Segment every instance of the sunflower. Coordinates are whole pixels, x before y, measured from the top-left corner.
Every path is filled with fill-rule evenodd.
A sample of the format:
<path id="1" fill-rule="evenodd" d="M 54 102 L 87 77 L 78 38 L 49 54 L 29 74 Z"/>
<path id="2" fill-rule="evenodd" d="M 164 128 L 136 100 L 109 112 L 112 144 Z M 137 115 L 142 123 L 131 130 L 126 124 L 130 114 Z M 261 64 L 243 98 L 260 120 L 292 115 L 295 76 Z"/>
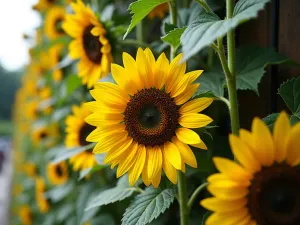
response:
<path id="1" fill-rule="evenodd" d="M 300 123 L 291 127 L 286 113 L 281 113 L 274 124 L 273 136 L 270 132 L 267 126 L 259 119 L 255 118 L 252 124 L 252 132 L 241 129 L 239 138 L 231 134 L 229 139 L 232 151 L 239 163 L 218 157 L 214 158 L 214 162 L 220 173 L 212 175 L 208 178 L 209 184 L 208 189 L 214 197 L 209 198 L 201 201 L 201 205 L 214 212 L 208 219 L 206 225 L 221 224 L 248 225 L 300 225 L 300 170 L 298 166 L 300 163 Z"/>
<path id="2" fill-rule="evenodd" d="M 48 9 L 54 6 L 58 1 L 59 0 L 39 0 L 39 2 L 33 6 L 33 8 L 34 10 L 43 11 Z"/>
<path id="3" fill-rule="evenodd" d="M 58 134 L 59 130 L 57 124 L 54 124 L 47 127 L 45 126 L 35 127 L 32 132 L 31 138 L 34 145 L 37 146 L 41 145 L 42 144 L 47 147 L 52 147 L 55 143 L 59 133 Z"/>
<path id="4" fill-rule="evenodd" d="M 21 222 L 22 225 L 31 225 L 32 223 L 32 213 L 30 207 L 27 205 L 23 205 L 25 206 L 21 206 L 19 210 L 19 215 Z"/>
<path id="5" fill-rule="evenodd" d="M 90 144 L 86 141 L 86 137 L 96 128 L 83 121 L 87 116 L 91 114 L 90 112 L 81 105 L 80 107 L 74 105 L 72 109 L 73 115 L 68 116 L 66 119 L 66 129 L 67 137 L 66 135 L 65 145 L 69 148 L 84 146 Z M 94 155 L 91 151 L 87 150 L 76 155 L 70 158 L 70 163 L 73 164 L 73 170 L 75 171 L 82 170 L 88 168 L 92 168 L 96 164 L 96 160 Z"/>
<path id="6" fill-rule="evenodd" d="M 27 176 L 32 177 L 30 178 L 35 178 L 37 174 L 37 168 L 35 164 L 31 162 L 28 162 L 24 164 L 23 168 Z"/>
<path id="7" fill-rule="evenodd" d="M 182 54 L 178 55 L 170 64 L 164 53 L 156 61 L 150 49 L 143 50 L 139 49 L 135 60 L 127 53 L 122 54 L 125 68 L 115 64 L 112 65 L 112 75 L 117 84 L 105 82 L 97 83 L 91 93 L 96 100 L 85 105 L 94 113 L 86 118 L 86 122 L 97 127 L 86 139 L 91 142 L 98 142 L 94 149 L 94 154 L 107 153 L 104 163 L 112 164 L 114 168 L 118 163 L 117 178 L 128 172 L 130 185 L 134 184 L 142 173 L 143 182 L 147 185 L 152 184 L 156 187 L 160 184 L 162 167 L 167 176 L 173 183 L 177 182 L 177 170 L 185 171 L 185 163 L 193 167 L 197 167 L 197 162 L 193 153 L 188 144 L 204 149 L 208 149 L 197 133 L 189 128 L 198 128 L 203 127 L 213 121 L 210 117 L 198 113 L 210 105 L 214 101 L 210 98 L 200 98 L 189 101 L 198 88 L 199 84 L 191 84 L 202 74 L 202 70 L 195 71 L 185 74 L 186 63 L 180 64 Z"/>
<path id="8" fill-rule="evenodd" d="M 61 44 L 56 44 L 58 45 L 54 45 L 49 51 L 50 58 L 53 71 L 52 76 L 53 80 L 56 82 L 58 82 L 62 80 L 63 75 L 63 71 L 61 69 L 57 68 L 55 68 L 60 61 L 61 61 L 62 57 L 62 53 L 64 46 Z"/>
<path id="9" fill-rule="evenodd" d="M 110 65 L 112 61 L 111 49 L 111 45 L 106 37 L 106 31 L 102 24 L 99 21 L 89 6 L 84 5 L 81 0 L 78 0 L 77 3 L 70 3 L 75 13 L 71 15 L 67 15 L 65 21 L 62 26 L 67 34 L 75 39 L 70 43 L 69 48 L 69 53 L 71 58 L 76 59 L 80 59 L 78 66 L 78 74 L 82 79 L 83 84 L 87 84 L 89 88 L 93 86 L 97 81 L 98 79 L 108 75 L 110 69 Z"/>
<path id="10" fill-rule="evenodd" d="M 36 189 L 35 196 L 38 207 L 40 211 L 40 212 L 44 213 L 48 212 L 49 208 L 49 203 L 47 199 L 45 198 L 45 194 L 46 188 L 44 180 L 42 177 L 38 177 L 36 180 Z"/>
<path id="11" fill-rule="evenodd" d="M 47 172 L 49 181 L 53 184 L 56 185 L 60 185 L 65 183 L 68 179 L 68 167 L 66 163 L 64 162 L 60 162 L 62 163 L 55 164 L 49 163 L 47 167 Z"/>
<path id="12" fill-rule="evenodd" d="M 161 4 L 156 7 L 148 14 L 148 18 L 152 20 L 153 19 L 156 17 L 161 19 L 165 18 L 164 17 L 168 11 L 169 10 L 168 3 L 165 3 Z"/>
<path id="13" fill-rule="evenodd" d="M 63 7 L 55 6 L 48 10 L 45 20 L 45 33 L 50 40 L 52 40 L 60 37 L 64 35 L 65 33 L 62 28 L 62 24 L 64 20 L 65 16 L 66 13 L 64 8 Z"/>

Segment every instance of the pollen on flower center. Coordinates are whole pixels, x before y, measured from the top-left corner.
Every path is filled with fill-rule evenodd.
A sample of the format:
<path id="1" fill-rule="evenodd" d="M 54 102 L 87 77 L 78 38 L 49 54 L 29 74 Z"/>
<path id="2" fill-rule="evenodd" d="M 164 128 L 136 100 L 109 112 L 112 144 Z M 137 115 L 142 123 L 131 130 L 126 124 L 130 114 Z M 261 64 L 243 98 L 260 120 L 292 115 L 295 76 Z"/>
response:
<path id="1" fill-rule="evenodd" d="M 86 123 L 84 123 L 80 129 L 79 132 L 79 138 L 78 136 L 80 146 L 85 146 L 89 144 L 90 143 L 86 141 L 86 137 L 94 130 L 94 127 Z"/>
<path id="2" fill-rule="evenodd" d="M 287 225 L 295 225 L 300 224 L 300 172 L 298 168 L 289 166 L 285 164 L 277 164 L 270 167 L 264 168 L 255 175 L 249 190 L 248 200 L 249 212 L 258 224 Z"/>
<path id="3" fill-rule="evenodd" d="M 87 27 L 86 27 L 83 32 L 83 44 L 84 50 L 88 58 L 93 62 L 97 64 L 100 64 L 102 57 L 101 49 L 102 45 L 100 41 L 99 42 L 99 37 L 94 36 L 90 33 L 94 26 L 92 25 L 91 25 Z"/>
<path id="4" fill-rule="evenodd" d="M 125 121 L 126 129 L 131 137 L 140 144 L 147 146 L 163 145 L 165 141 L 170 141 L 173 136 L 175 136 L 175 131 L 178 125 L 179 113 L 178 108 L 174 101 L 170 96 L 164 92 L 154 88 L 144 89 L 140 91 L 132 97 L 130 101 L 127 105 L 125 112 Z"/>

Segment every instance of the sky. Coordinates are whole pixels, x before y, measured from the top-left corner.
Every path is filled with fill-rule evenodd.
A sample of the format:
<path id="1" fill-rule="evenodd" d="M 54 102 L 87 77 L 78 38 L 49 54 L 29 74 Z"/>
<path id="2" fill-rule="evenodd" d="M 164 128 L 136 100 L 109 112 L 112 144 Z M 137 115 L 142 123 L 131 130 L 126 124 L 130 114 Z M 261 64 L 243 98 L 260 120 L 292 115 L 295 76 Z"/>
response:
<path id="1" fill-rule="evenodd" d="M 35 34 L 34 29 L 39 26 L 41 20 L 39 16 L 36 12 L 32 10 L 32 6 L 39 0 L 0 0 L 0 64 L 6 69 L 11 71 L 16 70 L 21 68 L 29 62 L 28 48 L 30 47 L 30 43 L 22 38 L 24 33 L 28 34 L 32 36 Z"/>

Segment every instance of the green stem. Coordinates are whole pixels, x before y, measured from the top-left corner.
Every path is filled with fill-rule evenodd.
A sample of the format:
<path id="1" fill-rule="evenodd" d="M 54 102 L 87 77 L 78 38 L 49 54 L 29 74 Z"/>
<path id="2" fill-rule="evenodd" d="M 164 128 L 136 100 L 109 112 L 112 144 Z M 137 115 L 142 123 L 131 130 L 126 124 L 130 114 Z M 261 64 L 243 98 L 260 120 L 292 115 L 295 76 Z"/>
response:
<path id="1" fill-rule="evenodd" d="M 213 13 L 212 12 L 212 11 L 209 6 L 206 2 L 205 0 L 194 0 L 201 5 L 205 10 L 207 12 Z"/>
<path id="2" fill-rule="evenodd" d="M 185 8 L 189 8 L 189 0 L 183 0 L 183 7 Z"/>
<path id="3" fill-rule="evenodd" d="M 192 195 L 188 202 L 188 207 L 189 211 L 190 211 L 197 197 L 201 191 L 207 187 L 208 183 L 206 182 L 204 183 L 197 188 Z"/>
<path id="4" fill-rule="evenodd" d="M 139 47 L 149 47 L 149 45 L 147 43 L 141 42 L 137 40 L 131 39 L 128 39 L 121 41 L 121 44 L 124 45 L 131 45 Z"/>
<path id="5" fill-rule="evenodd" d="M 178 171 L 178 189 L 179 195 L 180 211 L 181 225 L 188 225 L 189 217 L 189 210 L 187 200 L 187 199 L 186 180 L 185 175 L 182 171 Z"/>
<path id="6" fill-rule="evenodd" d="M 177 0 L 173 0 L 173 1 L 168 2 L 169 6 L 170 18 L 170 23 L 174 25 L 178 24 L 177 23 Z M 176 54 L 176 48 L 175 48 L 171 46 L 170 56 L 170 60 L 173 60 L 171 59 L 175 58 Z"/>
<path id="7" fill-rule="evenodd" d="M 138 41 L 142 43 L 143 41 L 144 43 L 144 39 L 143 26 L 143 22 L 142 20 L 137 24 L 136 29 L 136 37 Z"/>
<path id="8" fill-rule="evenodd" d="M 210 69 L 211 69 L 211 68 L 213 65 L 214 56 L 215 52 L 214 54 L 214 49 L 211 47 L 209 47 L 208 52 L 208 56 L 207 63 Z"/>
<path id="9" fill-rule="evenodd" d="M 231 105 L 230 109 L 231 123 L 232 133 L 238 135 L 239 133 L 239 121 L 238 102 L 237 98 L 236 79 L 235 57 L 235 30 L 233 29 L 229 31 L 228 30 L 227 37 L 228 59 L 228 66 L 231 76 L 226 78 L 227 82 L 227 85 L 229 94 L 229 98 Z M 234 0 L 226 0 L 226 4 L 227 8 L 226 9 L 227 19 L 232 18 L 233 14 L 234 6 Z"/>

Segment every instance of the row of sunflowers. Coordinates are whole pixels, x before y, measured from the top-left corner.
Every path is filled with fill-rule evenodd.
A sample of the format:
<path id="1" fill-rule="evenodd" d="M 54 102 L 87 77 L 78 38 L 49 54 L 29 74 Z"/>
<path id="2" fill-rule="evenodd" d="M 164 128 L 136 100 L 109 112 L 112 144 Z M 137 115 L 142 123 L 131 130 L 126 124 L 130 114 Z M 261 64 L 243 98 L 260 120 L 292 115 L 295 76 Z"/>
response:
<path id="1" fill-rule="evenodd" d="M 300 225 L 300 179 L 299 175 L 300 151 L 299 99 L 300 79 L 289 80 L 280 87 L 279 93 L 293 113 L 272 114 L 263 120 L 254 118 L 251 131 L 239 128 L 237 100 L 237 90 L 252 90 L 258 93 L 257 87 L 266 65 L 287 62 L 285 57 L 269 49 L 247 46 L 235 49 L 234 42 L 234 29 L 240 24 L 257 16 L 257 12 L 264 7 L 268 0 L 239 0 L 235 6 L 234 1 L 176 0 L 139 0 L 134 2 L 123 0 L 41 0 L 32 8 L 39 12 L 43 21 L 35 36 L 26 38 L 35 44 L 30 50 L 31 60 L 22 77 L 22 86 L 17 93 L 14 111 L 15 122 L 13 147 L 14 171 L 12 213 L 12 224 L 35 225 L 118 225 L 198 224 L 217 225 L 223 224 L 252 225 L 274 224 L 279 225 Z M 223 39 L 227 35 L 227 55 Z M 237 69 L 233 66 L 232 61 L 237 61 Z M 228 10 L 224 16 L 224 6 Z"/>

